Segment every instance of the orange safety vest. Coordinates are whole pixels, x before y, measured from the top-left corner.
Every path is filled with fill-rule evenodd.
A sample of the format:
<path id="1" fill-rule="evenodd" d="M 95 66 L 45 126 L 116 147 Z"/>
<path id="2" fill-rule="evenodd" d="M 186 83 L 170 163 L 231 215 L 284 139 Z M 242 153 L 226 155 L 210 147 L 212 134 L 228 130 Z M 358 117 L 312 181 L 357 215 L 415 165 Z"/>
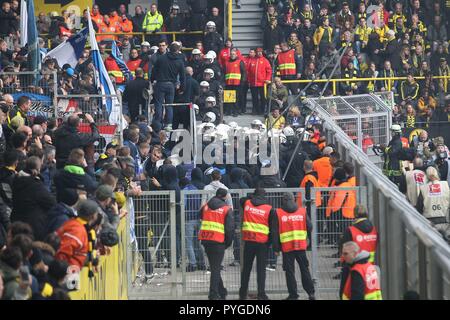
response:
<path id="1" fill-rule="evenodd" d="M 106 70 L 107 70 L 109 75 L 114 77 L 117 84 L 121 84 L 125 82 L 125 78 L 123 73 L 115 60 L 115 59 L 110 56 L 108 56 L 104 63 Z"/>
<path id="2" fill-rule="evenodd" d="M 313 162 L 313 170 L 317 172 L 318 174 L 318 178 L 320 187 L 324 187 L 324 188 L 328 187 L 332 176 L 333 169 L 329 157 L 323 157 L 318 159 Z"/>
<path id="3" fill-rule="evenodd" d="M 237 59 L 233 61 L 228 60 L 225 64 L 225 68 L 226 72 L 225 77 L 225 84 L 228 85 L 240 85 L 242 75 L 241 74 L 240 66 L 241 60 Z"/>
<path id="4" fill-rule="evenodd" d="M 353 177 L 349 178 L 347 182 L 353 187 L 356 187 L 357 185 L 356 181 L 356 177 L 355 176 L 351 176 Z"/>
<path id="5" fill-rule="evenodd" d="M 254 206 L 250 200 L 247 200 L 244 205 L 244 211 L 242 229 L 242 239 L 245 241 L 250 241 L 260 243 L 265 243 L 268 241 L 269 229 L 269 217 L 272 206 L 267 204 L 262 205 L 258 206 Z"/>
<path id="6" fill-rule="evenodd" d="M 288 213 L 281 208 L 277 209 L 277 214 L 279 226 L 279 233 L 282 250 L 282 252 L 287 252 L 299 250 L 306 250 L 307 246 L 307 240 L 306 217 L 306 212 L 305 208 L 299 207 L 295 213 Z"/>
<path id="7" fill-rule="evenodd" d="M 280 71 L 280 75 L 282 76 L 289 75 L 296 75 L 296 74 L 295 51 L 292 49 L 285 52 L 282 52 L 278 54 L 278 70 Z"/>
<path id="8" fill-rule="evenodd" d="M 132 73 L 133 77 L 135 76 L 135 72 L 136 70 L 140 65 L 142 61 L 141 59 L 138 59 L 134 60 L 129 60 L 126 64 L 131 73 Z"/>
<path id="9" fill-rule="evenodd" d="M 358 244 L 361 250 L 369 251 L 370 255 L 369 262 L 374 264 L 375 260 L 375 254 L 377 243 L 377 237 L 378 239 L 377 231 L 375 227 L 372 228 L 371 232 L 367 233 L 362 232 L 362 231 L 354 226 L 350 226 L 349 229 L 351 233 L 352 237 L 352 240 Z"/>
<path id="10" fill-rule="evenodd" d="M 110 25 L 115 27 L 118 28 L 120 27 L 122 18 L 121 17 L 117 15 L 118 16 L 108 16 L 110 17 L 109 21 L 110 19 Z"/>
<path id="11" fill-rule="evenodd" d="M 126 33 L 131 33 L 133 30 L 133 26 L 132 21 L 131 21 L 127 19 L 124 21 L 121 20 L 120 23 L 119 22 L 121 32 Z"/>
<path id="12" fill-rule="evenodd" d="M 101 14 L 93 15 L 93 13 L 91 13 L 91 17 L 94 23 L 95 21 L 96 25 L 100 28 L 100 25 L 102 25 L 104 20 L 103 16 Z"/>
<path id="13" fill-rule="evenodd" d="M 305 188 L 308 182 L 312 182 L 313 186 L 313 188 L 320 188 L 320 185 L 318 180 L 314 175 L 310 174 L 306 174 L 301 183 L 300 188 Z M 316 207 L 317 207 L 321 206 L 322 202 L 321 196 L 321 192 L 317 190 L 315 198 Z M 302 199 L 301 194 L 298 194 L 298 197 L 297 202 L 300 208 L 301 206 L 302 208 Z"/>
<path id="14" fill-rule="evenodd" d="M 210 209 L 207 204 L 203 208 L 202 221 L 198 237 L 199 240 L 214 241 L 212 242 L 224 243 L 225 239 L 225 220 L 229 210 L 229 206 L 226 205 L 222 207 L 215 210 Z"/>
<path id="15" fill-rule="evenodd" d="M 342 296 L 342 300 L 351 300 L 351 271 L 357 271 L 361 275 L 365 282 L 364 300 L 382 300 L 382 294 L 381 294 L 379 277 L 376 269 L 374 265 L 370 263 L 366 263 L 364 264 L 355 264 L 351 269 L 345 284 Z"/>
<path id="16" fill-rule="evenodd" d="M 329 218 L 331 214 L 338 211 L 342 208 L 342 214 L 344 218 L 349 219 L 354 219 L 354 209 L 356 205 L 356 191 L 340 190 L 338 188 L 348 188 L 353 186 L 348 181 L 343 183 L 336 187 L 337 190 L 330 192 L 330 196 L 326 210 L 326 217 Z"/>
<path id="17" fill-rule="evenodd" d="M 117 30 L 116 27 L 111 24 L 108 27 L 107 25 L 103 23 L 104 24 L 99 25 L 99 29 L 98 34 L 105 33 L 116 33 Z M 110 40 L 117 40 L 117 37 L 114 35 L 107 35 L 101 36 L 99 35 L 95 38 L 97 38 L 97 42 L 101 42 L 101 41 L 109 39 Z"/>

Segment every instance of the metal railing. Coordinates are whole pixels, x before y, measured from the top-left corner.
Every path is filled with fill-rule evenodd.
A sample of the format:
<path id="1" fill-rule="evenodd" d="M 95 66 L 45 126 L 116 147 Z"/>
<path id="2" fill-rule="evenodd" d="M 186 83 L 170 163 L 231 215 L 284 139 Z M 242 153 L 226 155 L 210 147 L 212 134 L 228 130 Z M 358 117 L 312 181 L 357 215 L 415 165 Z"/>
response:
<path id="1" fill-rule="evenodd" d="M 96 37 L 113 36 L 112 39 L 116 37 L 120 37 L 131 36 L 140 37 L 141 43 L 144 42 L 146 37 L 151 36 L 172 35 L 172 42 L 177 40 L 177 36 L 203 35 L 203 31 L 188 31 L 184 32 L 176 31 L 162 31 L 153 33 L 143 32 L 131 32 L 123 33 L 125 32 L 107 33 L 96 33 Z M 47 45 L 50 49 L 53 39 L 49 38 L 49 34 L 41 34 L 38 36 L 47 38 Z M 192 51 L 194 48 L 184 48 L 183 46 L 182 50 L 188 51 Z"/>
<path id="2" fill-rule="evenodd" d="M 392 91 L 393 87 L 395 81 L 404 80 L 408 77 L 378 77 L 376 78 L 342 78 L 330 79 L 332 86 L 332 91 L 333 95 L 338 95 L 338 84 L 346 82 L 370 82 L 387 81 L 386 91 Z M 282 80 L 283 84 L 297 83 L 302 84 L 306 84 L 311 82 L 311 80 L 303 79 L 299 80 Z M 433 76 L 433 79 L 444 79 L 444 87 L 447 88 L 447 84 L 450 78 L 450 76 Z M 264 84 L 264 93 L 266 98 L 268 93 L 267 86 L 271 84 L 270 82 Z M 317 79 L 313 81 L 316 83 L 324 83 L 328 82 L 328 79 Z M 425 77 L 414 77 L 415 80 L 421 80 L 425 79 Z"/>
<path id="3" fill-rule="evenodd" d="M 355 172 L 360 184 L 368 187 L 367 200 L 370 216 L 379 231 L 380 239 L 378 250 L 377 264 L 381 267 L 381 284 L 384 298 L 391 299 L 401 299 L 406 290 L 414 290 L 420 293 L 421 299 L 450 299 L 450 247 L 444 240 L 438 231 L 434 229 L 429 221 L 425 218 L 408 202 L 406 198 L 388 178 L 383 175 L 380 169 L 370 162 L 366 154 L 352 142 L 348 135 L 339 128 L 330 117 L 323 113 L 319 114 L 325 121 L 324 127 L 328 141 L 335 144 L 344 161 L 351 161 L 355 166 Z"/>

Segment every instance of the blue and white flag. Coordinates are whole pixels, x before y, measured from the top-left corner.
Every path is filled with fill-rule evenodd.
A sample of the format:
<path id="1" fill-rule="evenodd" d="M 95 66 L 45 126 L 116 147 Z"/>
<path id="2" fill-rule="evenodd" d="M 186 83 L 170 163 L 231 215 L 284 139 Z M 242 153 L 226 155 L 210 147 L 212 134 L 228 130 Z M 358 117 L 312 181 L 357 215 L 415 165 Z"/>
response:
<path id="1" fill-rule="evenodd" d="M 127 80 L 128 81 L 133 79 L 132 73 L 131 72 L 125 63 L 122 59 L 122 55 L 115 41 L 112 41 L 111 54 L 124 76 Z"/>
<path id="2" fill-rule="evenodd" d="M 99 90 L 104 97 L 102 97 L 102 102 L 108 112 L 109 118 L 109 123 L 113 125 L 117 125 L 123 129 L 126 125 L 121 112 L 121 106 L 116 94 L 116 91 L 106 69 L 99 51 L 99 48 L 97 43 L 90 13 L 88 8 L 88 15 L 89 35 L 93 64 L 95 68 L 95 82 Z"/>
<path id="3" fill-rule="evenodd" d="M 35 19 L 34 6 L 34 2 L 31 0 L 27 1 L 25 0 L 21 0 L 21 6 L 20 33 L 20 43 L 22 47 L 28 46 L 28 70 L 33 71 L 40 70 L 41 60 L 41 56 L 39 51 L 38 42 L 38 36 L 37 27 Z M 35 81 L 39 80 L 36 77 Z"/>
<path id="4" fill-rule="evenodd" d="M 47 57 L 53 58 L 57 60 L 59 66 L 61 67 L 65 64 L 70 64 L 73 69 L 78 64 L 78 60 L 81 56 L 85 47 L 88 35 L 88 29 L 84 28 L 79 32 L 68 39 L 46 54 L 46 58 Z"/>

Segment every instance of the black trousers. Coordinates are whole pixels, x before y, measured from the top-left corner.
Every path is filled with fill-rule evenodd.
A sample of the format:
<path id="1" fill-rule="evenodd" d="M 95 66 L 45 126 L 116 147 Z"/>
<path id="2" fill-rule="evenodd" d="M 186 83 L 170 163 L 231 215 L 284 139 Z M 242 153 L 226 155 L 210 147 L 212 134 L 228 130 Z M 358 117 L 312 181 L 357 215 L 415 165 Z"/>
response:
<path id="1" fill-rule="evenodd" d="M 250 88 L 251 92 L 252 100 L 253 107 L 252 112 L 256 114 L 261 115 L 263 114 L 265 110 L 266 100 L 264 96 L 264 87 L 252 87 Z"/>
<path id="2" fill-rule="evenodd" d="M 225 248 L 225 244 L 204 243 L 205 252 L 207 256 L 209 262 L 211 274 L 210 275 L 210 286 L 208 298 L 211 300 L 225 299 L 227 292 L 223 284 L 220 272 L 221 272 L 221 266 L 224 256 Z"/>
<path id="3" fill-rule="evenodd" d="M 238 112 L 244 113 L 246 112 L 247 98 L 247 93 L 250 88 L 247 82 L 243 83 L 245 84 L 242 84 L 240 95 L 241 99 L 240 98 L 239 108 Z"/>
<path id="4" fill-rule="evenodd" d="M 266 266 L 267 262 L 268 247 L 267 243 L 259 243 L 247 241 L 244 242 L 243 269 L 241 275 L 241 285 L 239 295 L 241 298 L 245 298 L 247 296 L 249 280 L 254 260 L 256 256 L 257 264 L 257 279 L 258 297 L 261 297 L 265 295 Z"/>
<path id="5" fill-rule="evenodd" d="M 285 253 L 283 251 L 283 267 L 285 271 L 287 286 L 290 297 L 294 298 L 298 298 L 297 288 L 297 284 L 295 276 L 295 262 L 296 260 L 300 268 L 302 285 L 304 290 L 306 291 L 309 296 L 314 295 L 315 291 L 314 286 L 311 275 L 309 271 L 309 263 L 306 256 L 306 252 L 303 250 L 298 250 Z"/>
<path id="6" fill-rule="evenodd" d="M 138 249 L 141 254 L 143 258 L 145 271 L 146 274 L 149 275 L 153 273 L 153 265 L 151 259 L 151 254 L 149 248 L 149 242 L 148 233 L 151 228 L 148 217 L 144 217 L 146 218 L 137 219 L 135 223 L 135 227 L 136 237 L 138 244 Z"/>

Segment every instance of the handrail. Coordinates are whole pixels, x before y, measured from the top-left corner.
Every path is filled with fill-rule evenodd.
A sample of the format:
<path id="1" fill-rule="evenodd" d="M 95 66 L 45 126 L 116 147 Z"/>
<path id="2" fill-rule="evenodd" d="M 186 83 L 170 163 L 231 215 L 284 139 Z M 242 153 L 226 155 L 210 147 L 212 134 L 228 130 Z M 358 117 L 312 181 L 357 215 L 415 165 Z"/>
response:
<path id="1" fill-rule="evenodd" d="M 387 91 L 391 91 L 392 87 L 392 82 L 402 80 L 406 80 L 408 77 L 379 77 L 375 78 L 344 78 L 330 79 L 330 82 L 332 82 L 333 88 L 333 95 L 337 95 L 337 83 L 345 82 L 349 81 L 354 82 L 362 82 L 379 81 L 383 81 L 388 80 L 388 86 Z M 282 80 L 281 83 L 308 83 L 312 80 L 304 79 L 300 79 L 298 80 Z M 450 76 L 432 76 L 432 79 L 444 79 L 445 81 L 444 86 L 447 87 L 447 82 L 450 78 Z M 266 98 L 268 91 L 267 86 L 271 84 L 271 82 L 264 84 L 264 94 Z M 318 83 L 324 83 L 328 82 L 328 79 L 316 79 L 315 82 Z M 418 76 L 413 78 L 416 80 L 422 80 L 426 78 L 422 76 Z"/>
<path id="2" fill-rule="evenodd" d="M 152 33 L 142 32 L 130 32 L 100 33 L 96 33 L 96 36 L 112 35 L 117 36 L 140 36 L 141 38 L 141 42 L 145 42 L 145 36 L 162 35 L 172 35 L 172 41 L 176 41 L 176 36 L 179 35 L 202 35 L 204 31 L 188 31 L 184 32 L 178 31 L 161 31 L 159 32 Z M 51 43 L 52 39 L 48 38 L 47 40 L 47 44 L 49 48 L 51 47 Z M 49 34 L 39 34 L 39 37 L 45 37 L 49 37 Z M 193 50 L 193 48 L 182 48 L 185 50 Z"/>
<path id="3" fill-rule="evenodd" d="M 346 154 L 355 164 L 355 168 L 359 167 L 360 171 L 363 176 L 365 181 L 364 185 L 368 186 L 372 185 L 374 190 L 370 197 L 378 196 L 380 203 L 384 203 L 383 208 L 369 208 L 374 211 L 375 217 L 384 222 L 380 227 L 385 228 L 393 215 L 398 214 L 399 221 L 407 228 L 409 233 L 424 246 L 428 252 L 433 253 L 440 268 L 447 278 L 450 276 L 450 247 L 444 240 L 441 235 L 424 216 L 419 213 L 415 208 L 398 189 L 396 185 L 383 175 L 381 170 L 374 164 L 370 160 L 363 150 L 356 146 L 342 129 L 334 122 L 332 118 L 319 108 L 315 108 L 324 122 L 324 128 L 329 131 L 335 142 L 342 145 L 346 150 Z M 407 274 L 407 270 L 400 270 L 395 268 L 399 266 L 397 262 L 387 258 L 387 252 L 381 253 L 386 258 L 380 260 L 381 270 L 386 280 L 386 286 L 394 288 L 388 292 L 396 292 L 395 288 L 407 289 L 407 285 L 402 282 L 401 276 L 395 274 L 391 275 L 386 274 L 393 269 Z M 395 229 L 388 228 L 388 230 L 380 230 L 385 237 L 381 241 L 387 245 L 381 248 L 387 250 L 395 252 L 394 246 L 399 245 L 396 241 L 402 237 L 398 234 L 393 234 Z M 391 298 L 397 299 L 400 297 L 396 294 L 392 294 Z M 419 275 L 419 277 L 424 277 L 424 281 L 428 281 L 427 276 Z M 305 104 L 311 109 L 313 108 L 309 103 Z M 400 247 L 400 250 L 406 250 L 406 247 Z M 405 262 L 404 257 L 400 257 L 401 261 Z M 393 209 L 388 211 L 389 206 Z M 312 99 L 307 99 L 313 103 Z M 427 255 L 428 259 L 433 259 Z M 405 264 L 400 266 L 405 268 Z M 385 199 L 388 201 L 380 202 Z M 435 286 L 440 284 L 433 283 Z M 391 279 L 397 279 L 393 282 Z"/>
<path id="4" fill-rule="evenodd" d="M 227 13 L 227 38 L 232 39 L 232 6 L 233 2 L 232 0 L 228 0 Z"/>

